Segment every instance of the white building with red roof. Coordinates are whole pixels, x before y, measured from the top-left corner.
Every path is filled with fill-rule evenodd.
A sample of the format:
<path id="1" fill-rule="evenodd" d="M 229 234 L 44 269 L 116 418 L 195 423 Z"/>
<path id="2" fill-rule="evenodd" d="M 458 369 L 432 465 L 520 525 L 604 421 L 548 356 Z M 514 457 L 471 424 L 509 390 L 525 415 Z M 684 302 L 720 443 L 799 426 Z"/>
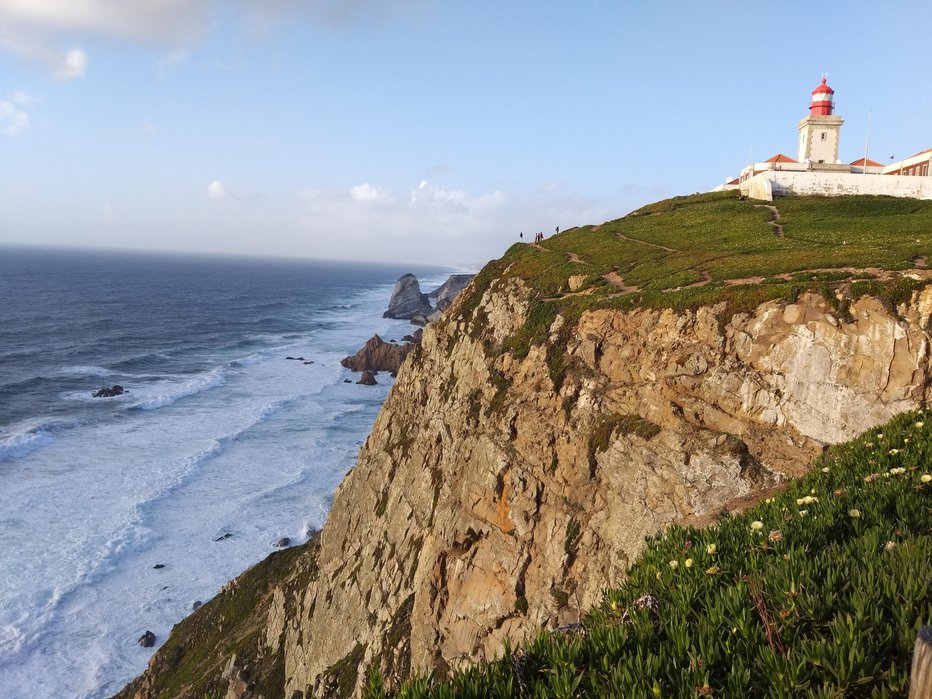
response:
<path id="1" fill-rule="evenodd" d="M 753 198 L 771 200 L 775 197 L 793 195 L 814 195 L 835 196 L 849 194 L 873 194 L 932 199 L 932 147 L 909 158 L 885 166 L 864 156 L 850 163 L 842 163 L 839 158 L 840 133 L 844 120 L 835 113 L 834 90 L 827 85 L 827 79 L 824 75 L 820 84 L 812 91 L 808 115 L 800 121 L 797 127 L 799 134 L 796 160 L 780 152 L 764 161 L 750 164 L 742 170 L 739 178 L 729 179 L 715 190 L 740 189 L 742 193 Z"/>

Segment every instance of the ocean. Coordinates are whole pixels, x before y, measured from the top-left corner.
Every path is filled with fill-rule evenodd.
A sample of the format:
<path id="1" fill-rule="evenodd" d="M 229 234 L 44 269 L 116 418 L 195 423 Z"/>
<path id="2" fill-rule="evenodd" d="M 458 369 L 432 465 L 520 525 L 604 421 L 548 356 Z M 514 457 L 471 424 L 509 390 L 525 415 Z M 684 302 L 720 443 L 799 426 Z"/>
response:
<path id="1" fill-rule="evenodd" d="M 230 579 L 269 554 L 284 536 L 299 544 L 323 524 L 336 486 L 353 464 L 392 382 L 388 374 L 379 374 L 377 387 L 362 386 L 338 363 L 376 333 L 395 341 L 415 330 L 408 322 L 382 319 L 396 278 L 412 271 L 429 292 L 457 270 L 408 266 L 0 248 L 0 695 L 6 699 L 110 696 L 145 669 L 150 656 L 197 601 L 206 602 Z M 117 397 L 93 398 L 91 392 L 117 383 L 128 391 Z M 157 636 L 156 648 L 142 648 L 136 641 L 149 629 Z"/>

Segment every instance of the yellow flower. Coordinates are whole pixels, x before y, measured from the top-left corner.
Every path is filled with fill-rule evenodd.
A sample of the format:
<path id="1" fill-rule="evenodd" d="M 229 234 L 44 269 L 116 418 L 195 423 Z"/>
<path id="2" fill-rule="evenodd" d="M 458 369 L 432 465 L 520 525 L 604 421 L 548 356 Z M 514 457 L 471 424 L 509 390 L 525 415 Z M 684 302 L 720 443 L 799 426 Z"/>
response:
<path id="1" fill-rule="evenodd" d="M 759 531 L 763 529 L 764 525 L 762 521 L 756 520 L 758 521 L 754 521 L 750 524 L 750 528 L 754 531 Z"/>
<path id="2" fill-rule="evenodd" d="M 924 425 L 924 421 L 916 421 L 915 423 L 915 427 L 920 428 L 922 428 Z"/>
<path id="3" fill-rule="evenodd" d="M 814 496 L 808 495 L 802 498 L 798 498 L 796 501 L 797 506 L 804 505 L 810 505 L 818 502 L 818 498 Z"/>
<path id="4" fill-rule="evenodd" d="M 860 518 L 861 514 L 859 510 L 857 509 L 851 509 L 848 513 L 851 518 Z"/>
<path id="5" fill-rule="evenodd" d="M 693 567 L 694 562 L 692 558 L 687 558 L 684 562 L 684 567 L 689 568 Z"/>
<path id="6" fill-rule="evenodd" d="M 712 544 L 707 545 L 706 550 L 708 555 L 715 555 L 717 551 L 717 547 L 716 544 L 712 543 Z"/>
<path id="7" fill-rule="evenodd" d="M 898 454 L 900 450 L 895 448 L 891 449 L 890 449 L 888 453 L 891 455 L 896 455 Z"/>
<path id="8" fill-rule="evenodd" d="M 713 566 L 705 570 L 705 573 L 712 575 L 716 574 L 720 572 L 720 568 L 717 566 Z"/>
<path id="9" fill-rule="evenodd" d="M 668 565 L 669 565 L 671 569 L 677 569 L 679 565 L 678 561 L 675 559 L 668 561 Z"/>
<path id="10" fill-rule="evenodd" d="M 928 474 L 923 474 L 920 478 L 920 479 L 922 483 L 927 483 L 932 482 L 932 475 Z"/>
<path id="11" fill-rule="evenodd" d="M 897 467 L 889 470 L 889 474 L 892 475 L 900 475 L 906 472 L 906 471 L 905 467 Z"/>
<path id="12" fill-rule="evenodd" d="M 808 510 L 799 510 L 798 514 L 801 516 L 805 516 L 808 514 Z"/>
<path id="13" fill-rule="evenodd" d="M 821 469 L 821 471 L 824 473 L 829 473 L 830 470 L 828 466 L 826 466 Z"/>

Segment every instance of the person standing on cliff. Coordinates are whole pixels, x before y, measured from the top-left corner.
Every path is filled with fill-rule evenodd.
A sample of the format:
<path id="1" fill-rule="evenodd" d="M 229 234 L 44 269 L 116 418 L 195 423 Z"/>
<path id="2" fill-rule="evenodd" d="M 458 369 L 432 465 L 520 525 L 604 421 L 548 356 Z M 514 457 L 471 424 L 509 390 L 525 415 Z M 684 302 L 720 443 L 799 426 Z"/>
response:
<path id="1" fill-rule="evenodd" d="M 520 232 L 519 234 L 519 238 L 523 243 L 523 232 Z"/>

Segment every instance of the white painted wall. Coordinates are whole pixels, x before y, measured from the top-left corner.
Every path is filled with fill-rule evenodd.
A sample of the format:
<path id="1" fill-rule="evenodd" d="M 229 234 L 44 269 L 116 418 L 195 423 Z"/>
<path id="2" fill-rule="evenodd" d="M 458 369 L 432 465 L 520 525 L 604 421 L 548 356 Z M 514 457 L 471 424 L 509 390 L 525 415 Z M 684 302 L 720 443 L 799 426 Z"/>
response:
<path id="1" fill-rule="evenodd" d="M 932 177 L 851 174 L 847 173 L 770 171 L 757 175 L 740 184 L 741 194 L 769 201 L 776 197 L 790 195 L 811 195 L 834 196 L 863 194 L 932 199 Z"/>

